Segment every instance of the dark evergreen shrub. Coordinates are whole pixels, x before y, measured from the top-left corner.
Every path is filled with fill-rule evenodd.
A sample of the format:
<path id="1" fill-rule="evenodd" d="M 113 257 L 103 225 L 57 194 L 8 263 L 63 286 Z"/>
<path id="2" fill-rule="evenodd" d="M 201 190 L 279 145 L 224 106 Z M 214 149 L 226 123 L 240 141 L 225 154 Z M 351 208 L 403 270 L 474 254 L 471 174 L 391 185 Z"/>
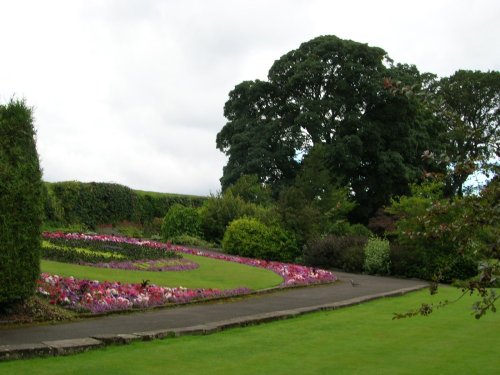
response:
<path id="1" fill-rule="evenodd" d="M 399 244 L 395 242 L 391 242 L 390 247 L 390 271 L 392 275 L 413 278 L 420 278 L 424 279 L 428 276 L 424 262 L 425 252 L 423 251 Z"/>
<path id="2" fill-rule="evenodd" d="M 303 256 L 303 261 L 307 264 L 312 266 L 328 268 L 337 268 L 352 272 L 360 272 L 363 270 L 364 258 L 364 248 L 369 238 L 361 236 L 330 236 L 316 238 L 308 242 L 304 249 Z"/>
<path id="3" fill-rule="evenodd" d="M 0 105 L 0 304 L 8 304 L 28 297 L 35 291 L 35 284 L 40 272 L 40 251 L 42 207 L 42 188 L 41 173 L 35 141 L 35 132 L 33 127 L 32 112 L 23 101 L 12 101 L 5 105 Z"/>

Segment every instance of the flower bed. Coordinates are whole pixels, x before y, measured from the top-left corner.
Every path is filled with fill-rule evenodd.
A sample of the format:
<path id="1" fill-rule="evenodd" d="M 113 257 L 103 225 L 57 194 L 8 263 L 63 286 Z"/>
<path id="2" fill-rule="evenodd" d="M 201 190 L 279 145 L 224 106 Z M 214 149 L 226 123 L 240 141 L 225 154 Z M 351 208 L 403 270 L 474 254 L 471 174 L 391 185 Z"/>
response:
<path id="1" fill-rule="evenodd" d="M 181 287 L 173 288 L 162 287 L 145 283 L 141 284 L 129 284 L 117 282 L 81 280 L 70 277 L 63 277 L 43 273 L 38 282 L 38 292 L 48 297 L 52 303 L 62 305 L 75 310 L 89 311 L 93 313 L 98 313 L 162 305 L 170 303 L 182 303 L 196 300 L 239 295 L 251 292 L 249 288 L 240 288 L 228 290 L 208 289 L 189 289 Z M 268 269 L 280 275 L 283 279 L 281 286 L 305 285 L 335 281 L 337 277 L 329 271 L 298 265 L 247 258 L 181 247 L 174 247 L 167 243 L 106 235 L 68 234 L 47 232 L 42 235 L 46 238 L 72 239 L 121 243 L 125 243 L 165 250 L 165 252 L 176 252 L 208 257 Z M 130 263 L 130 267 L 134 267 L 133 262 L 114 262 L 117 263 Z M 110 266 L 111 263 L 106 263 L 106 267 L 119 268 Z"/>
<path id="2" fill-rule="evenodd" d="M 196 269 L 200 266 L 192 261 L 183 258 L 175 259 L 166 258 L 168 259 L 143 260 L 131 261 L 125 261 L 119 262 L 115 261 L 95 263 L 87 262 L 79 262 L 80 265 L 92 266 L 95 267 L 116 269 L 150 271 L 158 272 L 171 271 L 183 271 Z"/>
<path id="3" fill-rule="evenodd" d="M 103 282 L 77 279 L 72 277 L 64 277 L 42 273 L 37 286 L 37 291 L 42 295 L 47 296 L 52 304 L 58 304 L 77 311 L 89 311 L 94 314 L 112 311 L 128 310 L 134 308 L 141 308 L 164 305 L 170 303 L 183 303 L 195 300 L 240 295 L 251 292 L 246 288 L 240 288 L 228 290 L 208 289 L 189 289 L 181 287 L 170 288 L 144 284 L 129 284 L 117 282 Z"/>
<path id="4" fill-rule="evenodd" d="M 157 249 L 165 249 L 165 251 L 174 251 L 228 261 L 264 268 L 272 271 L 280 275 L 284 280 L 281 286 L 306 285 L 318 283 L 333 282 L 338 278 L 329 271 L 300 265 L 289 264 L 273 261 L 267 261 L 236 256 L 213 252 L 199 250 L 176 246 L 160 242 L 108 235 L 93 235 L 73 233 L 68 234 L 57 232 L 46 232 L 42 235 L 46 238 L 56 238 L 77 239 L 121 243 L 126 243 L 149 247 Z"/>

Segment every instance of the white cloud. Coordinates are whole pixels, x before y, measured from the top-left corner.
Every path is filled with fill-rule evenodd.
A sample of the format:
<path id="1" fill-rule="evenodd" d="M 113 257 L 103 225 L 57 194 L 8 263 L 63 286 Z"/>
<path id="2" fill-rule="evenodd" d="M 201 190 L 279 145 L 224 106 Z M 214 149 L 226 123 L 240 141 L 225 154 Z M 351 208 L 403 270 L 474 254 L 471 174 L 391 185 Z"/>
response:
<path id="1" fill-rule="evenodd" d="M 0 64 L 0 101 L 6 101 L 13 95 L 24 97 L 35 109 L 38 143 L 45 179 L 50 181 L 71 180 L 115 182 L 146 190 L 194 194 L 206 194 L 218 190 L 225 158 L 215 147 L 215 136 L 225 123 L 222 111 L 229 91 L 242 80 L 265 79 L 273 62 L 287 52 L 315 36 L 329 34 L 381 47 L 396 61 L 416 64 L 420 70 L 448 76 L 458 69 L 500 70 L 500 54 L 496 47 L 499 33 L 500 2 L 492 1 L 423 1 L 419 2 L 383 1 L 272 0 L 236 1 L 85 0 L 73 1 L 0 0 L 0 38 L 2 45 Z"/>

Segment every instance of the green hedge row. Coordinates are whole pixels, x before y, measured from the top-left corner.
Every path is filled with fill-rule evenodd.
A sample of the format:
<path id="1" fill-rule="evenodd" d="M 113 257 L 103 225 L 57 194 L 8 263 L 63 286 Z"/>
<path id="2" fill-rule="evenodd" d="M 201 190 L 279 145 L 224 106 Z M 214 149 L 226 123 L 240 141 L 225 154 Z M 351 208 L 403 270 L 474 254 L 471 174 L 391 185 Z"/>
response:
<path id="1" fill-rule="evenodd" d="M 114 224 L 125 221 L 130 221 L 140 223 L 149 223 L 156 217 L 164 217 L 169 208 L 176 203 L 186 206 L 200 207 L 207 198 L 194 196 L 151 193 L 136 191 L 122 185 L 110 183 L 85 183 L 74 181 L 68 182 L 45 183 L 44 200 L 44 212 L 46 221 L 64 224 L 84 224 L 91 229 L 100 224 Z"/>

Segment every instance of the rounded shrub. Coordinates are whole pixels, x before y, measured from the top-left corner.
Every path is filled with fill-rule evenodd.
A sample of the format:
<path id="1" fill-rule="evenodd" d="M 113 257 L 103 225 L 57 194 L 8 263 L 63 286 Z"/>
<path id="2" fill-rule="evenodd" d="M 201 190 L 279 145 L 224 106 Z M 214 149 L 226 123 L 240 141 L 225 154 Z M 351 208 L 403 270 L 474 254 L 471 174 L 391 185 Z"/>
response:
<path id="1" fill-rule="evenodd" d="M 349 272 L 360 272 L 363 270 L 364 258 L 364 248 L 367 242 L 367 238 L 362 236 L 340 236 L 326 235 L 328 236 L 314 238 L 310 240 L 304 248 L 303 257 L 303 261 L 308 265 L 317 267 L 332 268 L 337 268 Z"/>
<path id="2" fill-rule="evenodd" d="M 278 226 L 267 226 L 255 218 L 249 218 L 245 217 L 232 221 L 228 227 L 224 235 L 222 242 L 222 247 L 225 252 L 236 255 L 269 260 L 292 261 L 298 254 L 298 250 L 295 238 Z"/>
<path id="3" fill-rule="evenodd" d="M 12 101 L 5 105 L 0 105 L 0 305 L 12 303 L 26 298 L 34 293 L 36 280 L 39 276 L 40 270 L 41 224 L 43 208 L 42 199 L 43 187 L 41 179 L 41 173 L 35 140 L 35 132 L 33 127 L 32 112 L 23 101 Z"/>
<path id="4" fill-rule="evenodd" d="M 191 207 L 187 207 L 180 204 L 173 204 L 166 214 L 162 224 L 162 235 L 165 240 L 170 240 L 177 236 L 188 235 L 196 237 L 201 233 L 201 219 L 197 209 Z"/>
<path id="5" fill-rule="evenodd" d="M 364 266 L 363 264 L 364 271 L 370 274 L 385 274 L 389 273 L 390 257 L 390 245 L 389 241 L 385 239 L 381 239 L 377 237 L 370 237 L 364 248 Z"/>

